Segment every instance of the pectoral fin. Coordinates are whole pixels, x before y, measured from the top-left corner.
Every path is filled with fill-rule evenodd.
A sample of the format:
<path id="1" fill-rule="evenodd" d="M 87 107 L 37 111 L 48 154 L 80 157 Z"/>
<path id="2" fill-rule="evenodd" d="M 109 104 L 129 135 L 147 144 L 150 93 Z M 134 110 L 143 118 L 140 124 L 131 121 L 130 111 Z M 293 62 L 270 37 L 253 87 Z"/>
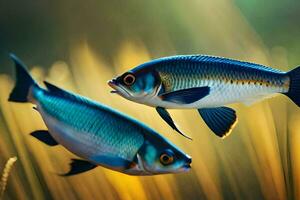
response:
<path id="1" fill-rule="evenodd" d="M 215 108 L 206 108 L 198 109 L 198 111 L 205 122 L 212 131 L 218 136 L 223 138 L 230 134 L 230 133 L 236 124 L 237 122 L 237 118 L 235 110 L 232 109 L 227 107 L 219 107 Z"/>
<path id="2" fill-rule="evenodd" d="M 76 159 L 72 159 L 71 163 L 70 164 L 70 168 L 69 172 L 68 172 L 64 174 L 59 174 L 62 176 L 70 176 L 82 173 L 90 170 L 95 168 L 96 167 L 98 166 L 94 164 L 84 160 Z"/>
<path id="3" fill-rule="evenodd" d="M 55 139 L 51 136 L 49 132 L 45 130 L 39 130 L 35 131 L 29 134 L 32 136 L 44 143 L 50 146 L 54 146 L 58 145 L 58 144 Z"/>
<path id="4" fill-rule="evenodd" d="M 195 102 L 201 99 L 209 94 L 210 90 L 211 89 L 207 86 L 203 87 L 201 87 L 186 89 L 176 91 L 162 94 L 159 97 L 164 101 L 168 101 L 173 103 L 184 104 L 190 104 Z"/>
<path id="5" fill-rule="evenodd" d="M 176 131 L 183 136 L 191 140 L 193 139 L 191 138 L 180 131 L 175 124 L 170 115 L 166 109 L 161 107 L 156 107 L 156 110 L 163 120 Z"/>

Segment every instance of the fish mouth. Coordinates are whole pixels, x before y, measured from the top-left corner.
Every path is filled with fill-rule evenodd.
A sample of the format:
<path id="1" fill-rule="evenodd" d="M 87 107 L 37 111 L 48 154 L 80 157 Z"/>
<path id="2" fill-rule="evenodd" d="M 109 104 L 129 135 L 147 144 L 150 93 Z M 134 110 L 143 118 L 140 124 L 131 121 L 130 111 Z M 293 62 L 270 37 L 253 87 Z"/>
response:
<path id="1" fill-rule="evenodd" d="M 192 159 L 189 155 L 188 158 L 188 162 L 183 165 L 183 169 L 186 171 L 189 171 L 191 168 Z"/>
<path id="2" fill-rule="evenodd" d="M 184 165 L 183 165 L 180 171 L 177 172 L 187 172 L 191 170 L 191 165 L 192 164 L 188 163 Z"/>
<path id="3" fill-rule="evenodd" d="M 116 90 L 112 90 L 111 92 L 110 90 L 110 93 L 117 94 L 120 92 Z"/>
<path id="4" fill-rule="evenodd" d="M 123 87 L 117 84 L 115 79 L 111 79 L 113 80 L 110 80 L 106 83 L 113 89 L 115 89 L 109 92 L 113 94 L 118 94 L 118 95 L 126 97 L 126 96 L 130 97 L 131 96 L 126 90 L 122 88 Z"/>
<path id="5" fill-rule="evenodd" d="M 113 80 L 109 80 L 107 83 L 110 87 L 114 89 L 115 90 L 110 91 L 110 93 L 119 93 L 119 91 L 117 89 L 117 85 L 115 83 L 114 78 Z"/>
<path id="6" fill-rule="evenodd" d="M 191 169 L 191 164 L 189 163 L 190 164 L 185 164 L 183 167 L 186 169 Z"/>

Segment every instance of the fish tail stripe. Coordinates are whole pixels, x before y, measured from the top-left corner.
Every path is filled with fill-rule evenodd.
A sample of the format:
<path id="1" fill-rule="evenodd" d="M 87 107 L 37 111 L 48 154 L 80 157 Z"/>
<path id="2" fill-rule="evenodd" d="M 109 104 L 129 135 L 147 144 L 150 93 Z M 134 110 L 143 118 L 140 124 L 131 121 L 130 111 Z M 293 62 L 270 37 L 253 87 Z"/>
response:
<path id="1" fill-rule="evenodd" d="M 11 59 L 13 60 L 15 64 L 16 78 L 16 82 L 15 86 L 10 94 L 9 98 L 8 100 L 12 102 L 28 102 L 31 95 L 31 90 L 33 86 L 34 86 L 38 87 L 37 83 L 34 80 L 30 75 L 27 70 L 26 66 L 13 54 L 10 54 Z"/>
<path id="2" fill-rule="evenodd" d="M 288 92 L 283 94 L 288 96 L 296 105 L 300 107 L 300 66 L 292 70 L 287 73 L 290 79 L 289 88 Z"/>

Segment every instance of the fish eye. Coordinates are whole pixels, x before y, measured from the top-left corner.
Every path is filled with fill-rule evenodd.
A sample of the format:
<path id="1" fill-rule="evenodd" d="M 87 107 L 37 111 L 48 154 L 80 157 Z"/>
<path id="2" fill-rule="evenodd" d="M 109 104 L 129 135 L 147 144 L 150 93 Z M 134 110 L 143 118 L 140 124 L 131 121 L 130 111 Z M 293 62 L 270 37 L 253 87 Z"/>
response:
<path id="1" fill-rule="evenodd" d="M 164 165 L 168 165 L 172 163 L 173 163 L 174 159 L 173 155 L 170 154 L 170 153 L 164 152 L 166 153 L 162 153 L 160 156 L 160 162 Z"/>
<path id="2" fill-rule="evenodd" d="M 128 74 L 124 76 L 123 81 L 127 86 L 131 86 L 135 81 L 136 79 L 134 75 L 132 74 Z"/>

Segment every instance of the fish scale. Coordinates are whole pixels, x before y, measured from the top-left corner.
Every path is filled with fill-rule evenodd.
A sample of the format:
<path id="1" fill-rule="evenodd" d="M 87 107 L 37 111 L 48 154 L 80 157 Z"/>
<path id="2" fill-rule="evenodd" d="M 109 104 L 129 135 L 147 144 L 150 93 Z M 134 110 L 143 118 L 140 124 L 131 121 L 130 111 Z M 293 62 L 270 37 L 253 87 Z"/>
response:
<path id="1" fill-rule="evenodd" d="M 130 160 L 135 155 L 137 150 L 142 144 L 144 140 L 139 128 L 117 121 L 109 119 L 111 114 L 107 112 L 103 108 L 99 107 L 96 111 L 91 108 L 96 105 L 82 105 L 79 98 L 77 101 L 70 101 L 60 97 L 51 94 L 45 91 L 37 97 L 37 99 L 42 110 L 62 122 L 67 126 L 75 128 L 78 132 L 82 133 L 81 138 L 87 140 L 91 147 L 95 144 L 103 146 L 95 146 L 95 152 L 98 150 L 105 151 L 104 145 L 109 153 L 112 147 L 115 153 L 122 158 Z M 126 143 L 124 143 L 124 137 L 121 135 L 126 133 Z M 117 131 L 123 129 L 122 133 Z M 110 132 L 116 133 L 111 135 Z"/>
<path id="2" fill-rule="evenodd" d="M 197 87 L 211 86 L 210 96 L 203 99 L 203 105 L 207 101 L 214 102 L 216 98 L 223 98 L 225 102 L 223 104 L 235 102 L 240 98 L 245 99 L 249 96 L 257 95 L 258 97 L 277 92 L 287 92 L 289 79 L 284 72 L 263 66 L 246 62 L 235 61 L 229 59 L 205 56 L 178 56 L 173 58 L 161 59 L 160 62 L 156 62 L 155 68 L 162 77 L 162 83 L 166 86 L 164 91 L 168 92 Z"/>

